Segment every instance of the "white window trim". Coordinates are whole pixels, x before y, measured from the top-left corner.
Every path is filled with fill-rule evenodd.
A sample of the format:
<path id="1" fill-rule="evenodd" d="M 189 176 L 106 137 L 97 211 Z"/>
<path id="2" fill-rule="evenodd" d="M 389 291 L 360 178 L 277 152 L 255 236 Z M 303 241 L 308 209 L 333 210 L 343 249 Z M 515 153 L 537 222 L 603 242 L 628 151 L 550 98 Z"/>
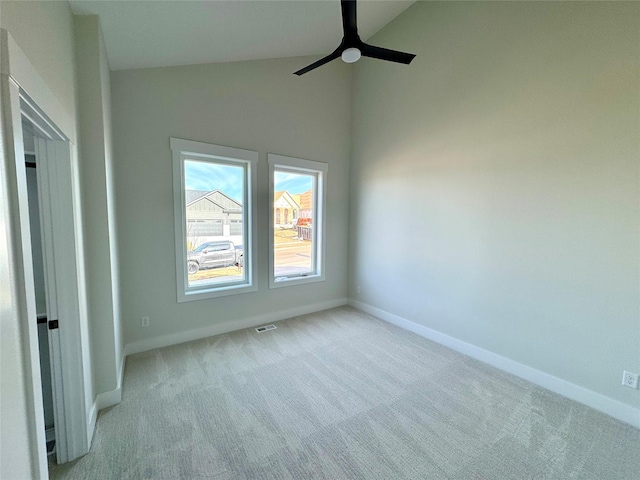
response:
<path id="1" fill-rule="evenodd" d="M 257 291 L 257 206 L 256 197 L 258 152 L 180 139 L 171 137 L 170 144 L 173 160 L 174 202 L 174 221 L 176 261 L 177 299 L 179 303 Z M 237 164 L 244 163 L 247 170 L 247 179 L 244 191 L 243 205 L 245 209 L 245 219 L 243 226 L 246 241 L 244 247 L 244 267 L 246 275 L 246 281 L 236 284 L 229 284 L 218 286 L 213 285 L 197 289 L 189 288 L 186 269 L 187 261 L 184 173 L 183 164 L 186 156 L 190 159 L 198 158 L 209 159 Z"/>
<path id="2" fill-rule="evenodd" d="M 271 289 L 317 282 L 325 280 L 326 222 L 326 178 L 328 170 L 328 164 L 320 162 L 273 154 L 268 154 L 269 176 L 269 288 Z M 275 281 L 274 244 L 274 173 L 278 166 L 291 170 L 317 175 L 315 206 L 314 245 L 316 249 L 315 273 L 307 275 L 291 277 Z"/>

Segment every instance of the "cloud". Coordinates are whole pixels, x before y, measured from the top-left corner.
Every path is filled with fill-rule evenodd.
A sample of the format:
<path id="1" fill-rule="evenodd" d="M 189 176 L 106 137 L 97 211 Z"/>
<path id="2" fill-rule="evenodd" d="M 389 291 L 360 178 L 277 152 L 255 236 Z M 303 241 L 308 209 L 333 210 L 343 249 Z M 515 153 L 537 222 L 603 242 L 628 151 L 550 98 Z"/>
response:
<path id="1" fill-rule="evenodd" d="M 313 184 L 313 176 L 311 175 L 286 172 L 276 171 L 274 177 L 274 191 L 280 191 L 285 190 L 292 194 L 298 194 L 303 193 L 311 189 Z"/>
<path id="2" fill-rule="evenodd" d="M 185 160 L 184 164 L 185 172 L 185 188 L 192 190 L 210 191 L 219 190 L 242 204 L 244 189 L 244 170 L 241 166 L 226 165 L 194 160 Z M 274 177 L 275 191 L 285 190 L 292 194 L 301 194 L 313 188 L 313 175 L 276 171 Z"/>
<path id="3" fill-rule="evenodd" d="M 184 164 L 185 172 L 185 189 L 208 191 L 219 190 L 235 200 L 242 203 L 243 199 L 244 185 L 244 168 L 237 166 L 216 164 L 207 162 L 185 160 Z"/>

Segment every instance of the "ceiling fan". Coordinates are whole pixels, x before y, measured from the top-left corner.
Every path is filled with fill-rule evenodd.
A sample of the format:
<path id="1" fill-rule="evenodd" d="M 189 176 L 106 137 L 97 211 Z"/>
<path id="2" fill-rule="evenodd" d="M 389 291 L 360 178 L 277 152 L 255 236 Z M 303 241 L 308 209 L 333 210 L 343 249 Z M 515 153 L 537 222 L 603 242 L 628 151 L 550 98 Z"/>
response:
<path id="1" fill-rule="evenodd" d="M 333 60 L 340 56 L 345 63 L 354 63 L 362 56 L 400 63 L 406 64 L 410 64 L 416 55 L 369 45 L 363 42 L 360 38 L 357 31 L 356 10 L 356 0 L 341 0 L 343 31 L 343 38 L 338 48 L 329 55 L 295 72 L 296 75 L 300 76 Z"/>

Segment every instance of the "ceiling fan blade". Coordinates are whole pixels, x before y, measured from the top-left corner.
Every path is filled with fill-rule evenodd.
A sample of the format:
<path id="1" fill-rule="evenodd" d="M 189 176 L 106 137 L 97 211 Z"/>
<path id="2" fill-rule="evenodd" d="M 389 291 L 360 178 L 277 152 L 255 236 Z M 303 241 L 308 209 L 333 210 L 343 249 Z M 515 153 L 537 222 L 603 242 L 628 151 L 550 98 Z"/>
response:
<path id="1" fill-rule="evenodd" d="M 363 43 L 360 47 L 359 47 L 363 56 L 405 64 L 410 64 L 416 55 L 384 48 L 374 46 Z"/>
<path id="2" fill-rule="evenodd" d="M 339 57 L 340 53 L 339 48 L 329 55 L 293 73 L 299 76 L 304 74 L 329 62 Z"/>
<path id="3" fill-rule="evenodd" d="M 341 0 L 342 17 L 343 27 L 343 32 L 345 37 L 349 37 L 355 33 L 357 37 L 356 0 Z"/>
<path id="4" fill-rule="evenodd" d="M 300 76 L 329 62 L 339 57 L 344 53 L 343 60 L 349 64 L 360 59 L 360 55 L 383 60 L 405 64 L 409 64 L 417 55 L 369 45 L 364 43 L 360 38 L 357 31 L 356 4 L 356 0 L 341 0 L 342 19 L 344 35 L 340 46 L 333 52 L 329 55 L 293 73 Z"/>

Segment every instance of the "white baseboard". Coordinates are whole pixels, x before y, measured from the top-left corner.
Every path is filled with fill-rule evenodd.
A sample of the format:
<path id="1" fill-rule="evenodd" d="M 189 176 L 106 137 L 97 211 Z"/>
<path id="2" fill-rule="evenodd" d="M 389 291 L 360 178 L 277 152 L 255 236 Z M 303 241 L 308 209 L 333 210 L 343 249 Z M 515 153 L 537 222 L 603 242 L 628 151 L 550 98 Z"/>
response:
<path id="1" fill-rule="evenodd" d="M 119 364 L 120 368 L 118 373 L 117 386 L 115 389 L 98 394 L 95 402 L 98 412 L 103 409 L 114 406 L 120 403 L 122 399 L 122 387 L 124 368 L 126 360 L 124 353 L 123 352 L 122 358 Z"/>
<path id="2" fill-rule="evenodd" d="M 119 404 L 122 398 L 122 394 L 121 381 L 117 388 L 109 391 L 98 394 L 95 399 L 91 408 L 87 425 L 87 436 L 90 446 L 95 429 L 98 414 L 100 410 Z"/>
<path id="3" fill-rule="evenodd" d="M 122 399 L 122 393 L 121 384 L 117 388 L 109 391 L 98 394 L 96 398 L 96 407 L 98 412 L 103 409 L 114 406 L 120 403 Z"/>
<path id="4" fill-rule="evenodd" d="M 122 399 L 122 388 L 124 369 L 126 358 L 123 352 L 118 375 L 117 387 L 112 390 L 98 394 L 95 399 L 91 408 L 87 425 L 87 431 L 89 444 L 91 444 L 99 411 L 105 408 L 114 406 L 120 403 Z"/>
<path id="5" fill-rule="evenodd" d="M 391 313 L 353 299 L 349 299 L 348 303 L 352 306 L 394 325 L 414 333 L 466 355 L 524 379 L 558 394 L 588 406 L 640 429 L 640 408 L 636 408 L 554 376 L 478 347 Z"/>
<path id="6" fill-rule="evenodd" d="M 267 323 L 283 320 L 297 316 L 316 312 L 345 305 L 349 302 L 344 298 L 279 311 L 266 313 L 258 316 L 226 322 L 188 331 L 178 332 L 174 334 L 133 342 L 126 345 L 124 349 L 125 356 L 144 352 L 155 349 L 222 334 L 247 328 L 255 327 Z"/>

